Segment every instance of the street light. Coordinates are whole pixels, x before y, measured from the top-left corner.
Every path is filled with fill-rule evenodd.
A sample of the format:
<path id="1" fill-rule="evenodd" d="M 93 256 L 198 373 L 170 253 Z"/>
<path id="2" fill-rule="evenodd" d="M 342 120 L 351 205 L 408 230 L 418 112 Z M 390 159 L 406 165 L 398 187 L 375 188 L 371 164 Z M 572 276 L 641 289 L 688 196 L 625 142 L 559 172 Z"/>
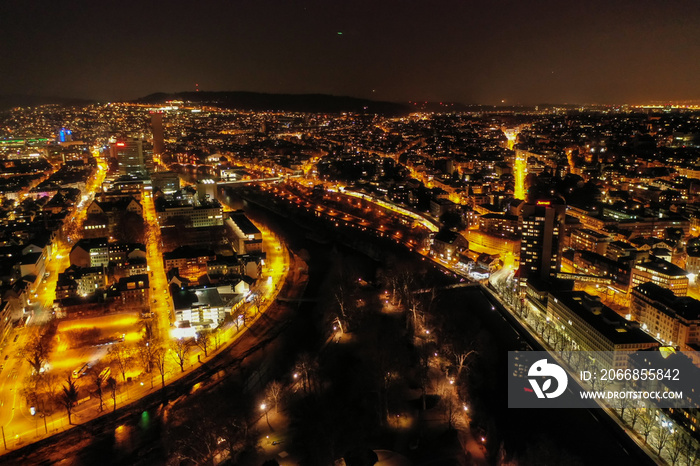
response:
<path id="1" fill-rule="evenodd" d="M 260 409 L 265 412 L 266 421 L 268 425 L 269 428 L 270 426 L 268 415 L 268 412 L 266 403 L 262 403 L 260 406 Z"/>

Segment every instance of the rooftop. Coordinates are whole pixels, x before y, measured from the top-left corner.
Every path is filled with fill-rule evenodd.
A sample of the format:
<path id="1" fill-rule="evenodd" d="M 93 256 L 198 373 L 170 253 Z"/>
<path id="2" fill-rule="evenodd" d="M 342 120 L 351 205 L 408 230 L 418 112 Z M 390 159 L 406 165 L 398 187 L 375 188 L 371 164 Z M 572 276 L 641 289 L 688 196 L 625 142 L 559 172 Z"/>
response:
<path id="1" fill-rule="evenodd" d="M 634 268 L 644 271 L 648 270 L 654 272 L 667 275 L 673 277 L 686 277 L 687 273 L 685 270 L 665 260 L 657 258 L 637 264 Z"/>
<path id="2" fill-rule="evenodd" d="M 170 252 L 163 253 L 164 260 L 171 260 L 188 258 L 209 257 L 215 257 L 214 251 L 206 249 L 195 248 L 190 246 L 181 246 Z"/>
<path id="3" fill-rule="evenodd" d="M 259 230 L 247 217 L 243 212 L 238 211 L 230 213 L 230 217 L 231 219 L 242 232 L 246 235 L 253 235 L 260 234 Z"/>
<path id="4" fill-rule="evenodd" d="M 173 293 L 173 301 L 175 310 L 189 309 L 190 308 L 207 306 L 212 307 L 223 307 L 224 304 L 216 287 L 207 288 L 203 288 L 191 288 L 175 290 Z"/>
<path id="5" fill-rule="evenodd" d="M 657 343 L 655 339 L 602 303 L 584 291 L 556 291 L 551 293 L 553 299 L 560 301 L 566 307 L 576 314 L 601 335 L 616 345 L 623 344 L 636 344 Z"/>
<path id="6" fill-rule="evenodd" d="M 632 290 L 662 305 L 660 309 L 670 315 L 676 314 L 687 320 L 700 320 L 700 301 L 690 297 L 678 297 L 670 290 L 651 282 L 647 282 L 636 287 Z"/>

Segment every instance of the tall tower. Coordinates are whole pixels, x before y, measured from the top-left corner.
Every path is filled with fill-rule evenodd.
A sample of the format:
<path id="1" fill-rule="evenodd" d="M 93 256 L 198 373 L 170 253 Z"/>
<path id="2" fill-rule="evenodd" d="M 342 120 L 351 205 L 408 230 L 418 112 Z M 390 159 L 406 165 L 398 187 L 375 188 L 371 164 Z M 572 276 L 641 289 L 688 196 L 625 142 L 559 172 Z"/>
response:
<path id="1" fill-rule="evenodd" d="M 145 175 L 147 171 L 145 164 L 142 140 L 133 138 L 119 140 L 110 145 L 111 156 L 117 160 L 120 175 Z"/>
<path id="2" fill-rule="evenodd" d="M 559 271 L 561 260 L 561 252 L 566 206 L 553 200 L 540 200 L 533 204 L 526 204 L 522 207 L 521 216 L 522 233 L 520 257 L 520 279 L 523 283 L 529 277 L 536 276 L 542 279 L 546 280 Z"/>
<path id="3" fill-rule="evenodd" d="M 151 112 L 151 125 L 153 137 L 153 151 L 154 155 L 158 156 L 162 156 L 164 151 L 164 140 L 163 117 L 163 112 Z"/>

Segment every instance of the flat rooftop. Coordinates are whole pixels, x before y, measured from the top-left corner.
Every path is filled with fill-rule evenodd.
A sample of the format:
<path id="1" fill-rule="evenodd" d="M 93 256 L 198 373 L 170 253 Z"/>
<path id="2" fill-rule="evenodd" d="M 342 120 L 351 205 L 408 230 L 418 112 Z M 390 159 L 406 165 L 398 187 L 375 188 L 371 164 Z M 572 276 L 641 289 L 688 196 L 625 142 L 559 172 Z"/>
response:
<path id="1" fill-rule="evenodd" d="M 594 299 L 594 297 L 582 291 L 573 291 L 565 292 L 552 292 L 552 298 L 556 299 L 573 312 L 599 333 L 614 344 L 637 344 L 658 343 L 655 339 L 619 315 L 613 310 Z"/>

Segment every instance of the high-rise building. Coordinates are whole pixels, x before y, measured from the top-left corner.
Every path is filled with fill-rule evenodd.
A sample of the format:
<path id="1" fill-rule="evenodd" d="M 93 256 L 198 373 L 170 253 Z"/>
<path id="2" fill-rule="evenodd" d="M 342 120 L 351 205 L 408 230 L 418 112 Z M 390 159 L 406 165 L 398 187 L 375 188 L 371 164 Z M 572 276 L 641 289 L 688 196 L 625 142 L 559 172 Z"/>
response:
<path id="1" fill-rule="evenodd" d="M 544 280 L 548 279 L 559 270 L 561 259 L 561 250 L 566 209 L 566 205 L 553 200 L 540 200 L 533 204 L 524 204 L 521 211 L 521 226 L 520 279 L 523 283 L 530 276 L 536 276 Z"/>
<path id="2" fill-rule="evenodd" d="M 143 144 L 142 140 L 133 138 L 121 139 L 110 145 L 111 157 L 117 160 L 118 166 L 119 174 L 124 175 L 145 175 L 147 171 L 144 157 Z"/>
<path id="3" fill-rule="evenodd" d="M 163 117 L 163 113 L 159 112 L 152 112 L 151 115 L 151 125 L 153 137 L 153 151 L 154 155 L 159 156 L 163 155 L 164 149 L 164 138 Z"/>

